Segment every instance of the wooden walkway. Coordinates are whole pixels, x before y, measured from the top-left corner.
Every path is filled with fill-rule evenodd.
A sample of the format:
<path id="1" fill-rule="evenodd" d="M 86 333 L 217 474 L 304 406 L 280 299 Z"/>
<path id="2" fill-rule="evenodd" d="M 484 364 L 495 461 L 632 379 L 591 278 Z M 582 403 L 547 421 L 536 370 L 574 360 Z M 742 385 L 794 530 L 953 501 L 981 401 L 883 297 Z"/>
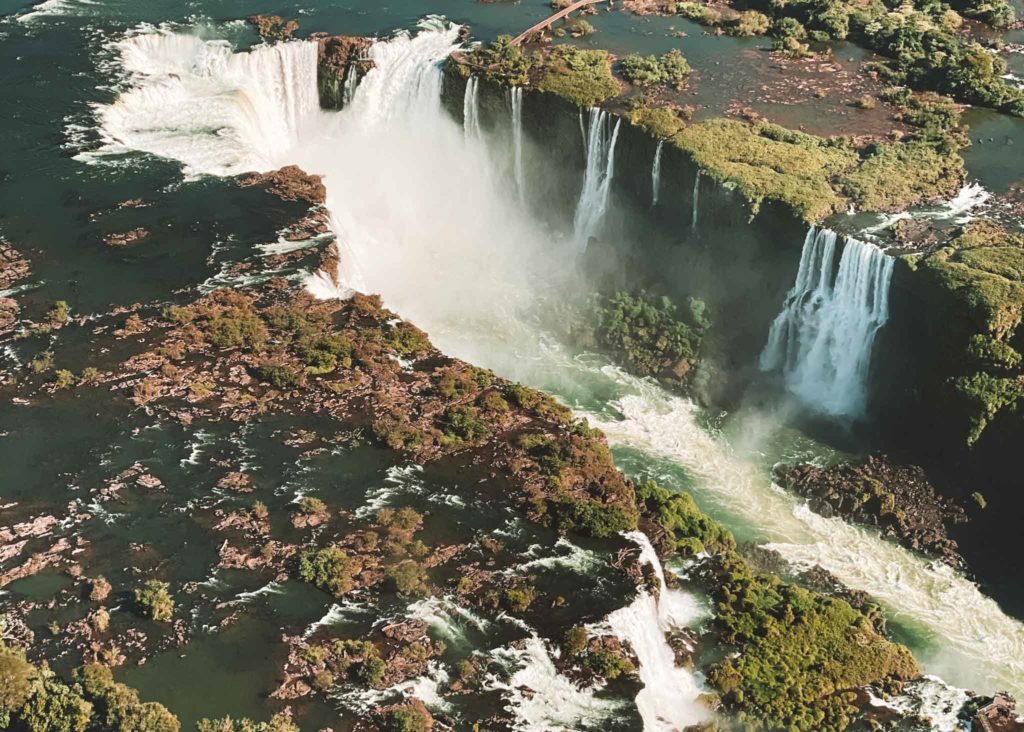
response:
<path id="1" fill-rule="evenodd" d="M 611 0 L 579 0 L 571 5 L 559 11 L 543 21 L 534 25 L 522 33 L 511 41 L 511 46 L 518 46 L 535 33 L 542 30 L 546 29 L 559 20 L 584 7 L 597 4 L 601 2 L 606 2 L 611 6 Z"/>

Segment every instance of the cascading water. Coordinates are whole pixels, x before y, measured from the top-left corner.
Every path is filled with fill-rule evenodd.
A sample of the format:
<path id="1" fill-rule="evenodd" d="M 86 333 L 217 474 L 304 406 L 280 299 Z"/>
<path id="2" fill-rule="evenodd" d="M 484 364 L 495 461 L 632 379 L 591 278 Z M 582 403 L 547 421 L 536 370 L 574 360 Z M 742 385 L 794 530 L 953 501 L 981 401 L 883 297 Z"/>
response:
<path id="1" fill-rule="evenodd" d="M 874 245 L 851 238 L 846 239 L 837 273 L 833 276 L 837 234 L 829 229 L 816 230 L 812 228 L 806 236 L 795 283 L 771 327 L 767 344 L 760 357 L 760 366 L 764 371 L 782 369 L 788 389 L 809 405 L 830 415 L 856 417 L 864 413 L 867 397 L 867 380 L 876 332 L 888 321 L 889 289 L 894 260 Z"/>
<path id="2" fill-rule="evenodd" d="M 470 76 L 467 80 L 463 104 L 464 124 L 464 132 L 467 139 L 473 139 L 478 140 L 482 139 L 482 132 L 479 117 L 479 79 L 475 76 Z"/>
<path id="3" fill-rule="evenodd" d="M 296 147 L 305 124 L 321 115 L 317 85 L 317 43 L 300 41 L 258 47 L 247 53 L 234 53 L 225 41 L 204 41 L 196 36 L 161 32 L 131 36 L 118 44 L 123 65 L 137 83 L 111 104 L 97 108 L 103 145 L 100 156 L 139 150 L 182 161 L 187 175 L 206 174 L 227 175 L 276 169 L 290 162 L 289 152 Z M 79 156 L 88 160 L 98 153 Z"/>
<path id="4" fill-rule="evenodd" d="M 662 140 L 658 142 L 652 166 L 652 207 L 658 205 L 660 190 L 661 165 L 664 141 Z"/>
<path id="5" fill-rule="evenodd" d="M 614 175 L 614 154 L 622 119 L 617 117 L 612 127 L 610 113 L 594 107 L 590 111 L 588 131 L 585 138 L 586 144 L 586 167 L 583 186 L 574 218 L 575 239 L 582 250 L 591 238 L 597 233 L 607 210 L 611 181 Z"/>
<path id="6" fill-rule="evenodd" d="M 640 562 L 651 565 L 658 579 L 659 592 L 657 597 L 642 589 L 633 603 L 611 613 L 605 621 L 617 639 L 629 642 L 639 661 L 639 675 L 644 687 L 636 697 L 636 704 L 644 722 L 644 730 L 670 732 L 698 724 L 707 718 L 707 712 L 696 701 L 701 692 L 692 673 L 676 665 L 674 652 L 666 639 L 666 633 L 684 627 L 698 618 L 699 609 L 687 594 L 667 587 L 661 563 L 647 536 L 640 532 L 630 532 L 625 535 L 641 547 Z"/>
<path id="7" fill-rule="evenodd" d="M 112 104 L 97 110 L 106 154 L 140 150 L 183 161 L 187 172 L 226 175 L 293 164 L 324 175 L 333 224 L 342 245 L 342 277 L 348 284 L 383 295 L 388 305 L 426 329 L 442 350 L 567 397 L 622 450 L 635 452 L 654 470 L 684 469 L 700 502 L 800 566 L 821 565 L 849 587 L 870 593 L 926 639 L 916 649 L 926 669 L 962 686 L 1024 692 L 1024 626 L 1009 617 L 975 585 L 946 566 L 932 564 L 869 531 L 814 514 L 773 486 L 766 471 L 700 426 L 698 407 L 650 382 L 564 354 L 518 315 L 543 277 L 570 270 L 574 252 L 559 252 L 548 236 L 482 169 L 491 164 L 481 146 L 465 144 L 463 130 L 440 108 L 441 62 L 458 43 L 457 30 L 436 25 L 414 36 L 404 34 L 372 46 L 373 68 L 361 81 L 351 105 L 339 113 L 288 113 L 285 105 L 316 106 L 316 45 L 297 41 L 230 56 L 225 44 L 159 32 L 122 41 L 120 50 L 135 83 Z M 285 95 L 278 85 L 286 60 L 298 86 Z M 266 117 L 251 114 L 251 97 L 266 98 L 279 93 L 278 104 L 258 102 Z M 530 645 L 539 665 L 549 666 L 542 642 Z M 581 714 L 602 714 L 581 700 Z M 275 138 L 271 130 L 286 130 L 287 145 Z"/>
<path id="8" fill-rule="evenodd" d="M 343 93 L 343 106 L 348 106 L 353 100 L 358 87 L 359 79 L 358 68 L 356 64 L 350 64 L 346 72 Z"/>
<path id="9" fill-rule="evenodd" d="M 702 175 L 702 170 L 698 167 L 696 174 L 692 193 L 691 232 L 696 233 L 698 222 L 700 183 Z"/>
<path id="10" fill-rule="evenodd" d="M 523 87 L 514 86 L 509 91 L 509 99 L 511 115 L 513 154 L 513 174 L 520 202 L 523 203 L 525 199 L 525 182 L 523 156 L 523 132 L 522 125 Z"/>

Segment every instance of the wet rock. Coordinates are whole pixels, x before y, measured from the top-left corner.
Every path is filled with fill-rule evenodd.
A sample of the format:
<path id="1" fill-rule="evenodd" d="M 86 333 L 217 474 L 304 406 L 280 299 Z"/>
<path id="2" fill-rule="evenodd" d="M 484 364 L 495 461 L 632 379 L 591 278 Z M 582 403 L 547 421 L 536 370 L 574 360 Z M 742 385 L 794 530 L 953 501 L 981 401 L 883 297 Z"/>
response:
<path id="1" fill-rule="evenodd" d="M 6 241 L 0 238 L 0 290 L 8 289 L 29 276 L 29 262 Z"/>
<path id="2" fill-rule="evenodd" d="M 255 26 L 260 37 L 266 40 L 281 41 L 290 38 L 299 27 L 299 23 L 293 19 L 286 20 L 277 15 L 255 14 L 245 20 Z"/>
<path id="3" fill-rule="evenodd" d="M 322 176 L 306 174 L 300 167 L 293 165 L 289 165 L 278 170 L 265 173 L 255 173 L 242 178 L 238 183 L 243 187 L 260 187 L 286 201 L 304 202 L 313 205 L 323 205 L 326 200 L 326 189 L 322 180 Z"/>
<path id="4" fill-rule="evenodd" d="M 962 567 L 964 563 L 956 542 L 948 536 L 948 527 L 968 520 L 964 509 L 937 492 L 921 467 L 896 463 L 883 456 L 872 456 L 862 463 L 849 463 L 823 469 L 809 464 L 777 467 L 775 475 L 782 486 L 806 498 L 811 509 L 823 515 L 836 515 L 853 522 L 879 527 L 884 533 L 908 548 L 933 556 L 954 567 Z"/>
<path id="5" fill-rule="evenodd" d="M 107 234 L 103 239 L 104 243 L 109 247 L 119 248 L 134 244 L 147 238 L 150 236 L 150 232 L 143 228 L 137 228 L 126 232 Z"/>

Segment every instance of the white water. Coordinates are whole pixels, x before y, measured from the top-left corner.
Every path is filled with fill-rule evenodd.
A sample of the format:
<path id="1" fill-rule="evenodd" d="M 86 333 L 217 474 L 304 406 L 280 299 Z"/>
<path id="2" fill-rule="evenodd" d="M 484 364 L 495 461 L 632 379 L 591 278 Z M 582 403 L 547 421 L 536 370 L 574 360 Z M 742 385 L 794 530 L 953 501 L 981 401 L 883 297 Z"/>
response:
<path id="1" fill-rule="evenodd" d="M 496 661 L 514 671 L 508 681 L 491 674 L 484 684 L 485 688 L 503 691 L 509 707 L 516 715 L 515 729 L 533 732 L 568 732 L 580 729 L 580 721 L 605 718 L 614 712 L 617 705 L 611 701 L 594 697 L 594 689 L 580 689 L 567 678 L 558 673 L 544 642 L 535 635 L 526 640 L 522 649 L 500 649 L 491 654 Z"/>
<path id="2" fill-rule="evenodd" d="M 522 122 L 523 100 L 523 87 L 514 86 L 509 91 L 509 98 L 511 118 L 513 151 L 513 175 L 520 203 L 525 204 L 525 180 L 523 156 L 523 135 Z"/>
<path id="3" fill-rule="evenodd" d="M 315 52 L 303 61 L 302 42 L 262 48 L 211 68 L 204 58 L 223 59 L 223 45 L 163 34 L 130 38 L 120 46 L 135 83 L 113 105 L 97 110 L 110 153 L 137 149 L 180 159 L 190 173 L 224 174 L 239 169 L 238 160 L 264 161 L 265 169 L 293 162 L 325 177 L 333 224 L 343 245 L 343 276 L 348 283 L 384 295 L 389 305 L 427 330 L 440 348 L 508 375 L 564 393 L 578 393 L 596 408 L 585 413 L 619 446 L 632 446 L 652 457 L 684 467 L 694 478 L 699 501 L 720 514 L 753 528 L 789 560 L 819 563 L 849 586 L 867 591 L 886 605 L 897 618 L 925 634 L 918 650 L 926 669 L 959 685 L 988 690 L 1002 687 L 1024 695 L 1024 628 L 969 582 L 945 566 L 932 567 L 918 557 L 868 531 L 812 514 L 772 485 L 763 470 L 699 427 L 694 404 L 611 369 L 601 370 L 540 343 L 535 329 L 515 316 L 536 290 L 537 274 L 567 271 L 573 255 L 536 225 L 486 172 L 487 160 L 481 146 L 465 146 L 463 130 L 441 111 L 439 62 L 457 42 L 457 30 L 436 28 L 413 37 L 404 35 L 372 47 L 376 66 L 361 82 L 351 106 L 339 113 L 295 114 L 308 93 L 315 97 Z M 247 89 L 273 88 L 282 71 L 283 54 L 296 66 L 287 72 L 310 87 L 280 98 L 292 108 L 265 108 L 275 119 L 258 119 L 243 111 L 252 105 Z M 294 145 L 270 161 L 264 153 L 275 141 L 258 137 L 270 129 L 289 129 L 287 120 L 298 117 Z M 268 79 L 239 79 L 237 70 L 243 64 Z M 181 104 L 167 105 L 157 90 L 173 88 Z M 576 709 L 589 709 L 591 701 L 571 698 Z M 530 653 L 543 663 L 537 642 Z M 544 700 L 522 700 L 528 709 Z M 225 118 L 237 127 L 216 127 Z M 154 127 L 164 113 L 166 125 Z"/>
<path id="4" fill-rule="evenodd" d="M 589 123 L 586 138 L 586 164 L 583 186 L 577 206 L 574 219 L 574 227 L 575 237 L 580 249 L 585 248 L 590 238 L 598 234 L 607 209 L 611 182 L 614 175 L 614 163 L 615 149 L 622 119 L 617 117 L 613 126 L 611 114 L 598 108 L 592 108 L 589 113 Z"/>
<path id="5" fill-rule="evenodd" d="M 344 82 L 343 95 L 342 101 L 344 106 L 348 106 L 353 101 L 359 82 L 359 77 L 358 66 L 353 63 L 347 68 Z"/>
<path id="6" fill-rule="evenodd" d="M 661 165 L 664 141 L 660 140 L 657 145 L 652 167 L 652 207 L 658 205 L 660 190 Z"/>
<path id="7" fill-rule="evenodd" d="M 837 273 L 833 276 L 837 234 L 829 229 L 818 230 L 812 227 L 806 236 L 795 283 L 786 298 L 782 310 L 773 323 L 759 362 L 762 370 L 782 370 L 788 389 L 813 408 L 831 415 L 855 417 L 864 414 L 867 398 L 866 386 L 875 336 L 888 319 L 889 287 L 895 260 L 872 244 L 851 238 L 846 239 Z"/>
<path id="8" fill-rule="evenodd" d="M 702 171 L 699 167 L 696 172 L 692 195 L 691 227 L 691 232 L 696 233 L 698 222 L 700 183 L 702 175 Z"/>
<path id="9" fill-rule="evenodd" d="M 644 722 L 644 730 L 670 732 L 700 723 L 710 715 L 697 701 L 701 692 L 692 673 L 675 665 L 675 654 L 664 634 L 674 629 L 682 629 L 699 618 L 699 609 L 691 597 L 684 593 L 667 587 L 661 563 L 647 536 L 640 532 L 630 532 L 625 535 L 641 547 L 640 561 L 650 565 L 657 575 L 660 590 L 658 598 L 642 589 L 633 603 L 611 613 L 606 621 L 613 634 L 622 641 L 628 642 L 639 659 L 639 675 L 644 687 L 636 697 L 636 704 Z"/>
<path id="10" fill-rule="evenodd" d="M 474 140 L 482 140 L 482 133 L 479 116 L 479 84 L 478 77 L 471 75 L 467 81 L 465 92 L 463 105 L 464 123 L 464 132 L 467 139 Z"/>

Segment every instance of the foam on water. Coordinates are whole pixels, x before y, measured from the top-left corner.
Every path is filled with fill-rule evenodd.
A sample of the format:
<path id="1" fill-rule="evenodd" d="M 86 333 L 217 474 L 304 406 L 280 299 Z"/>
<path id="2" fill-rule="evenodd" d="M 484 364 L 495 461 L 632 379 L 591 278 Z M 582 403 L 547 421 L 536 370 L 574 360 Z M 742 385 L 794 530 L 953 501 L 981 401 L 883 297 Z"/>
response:
<path id="1" fill-rule="evenodd" d="M 669 732 L 699 724 L 710 715 L 697 701 L 701 691 L 692 672 L 676 665 L 674 651 L 667 641 L 665 634 L 674 629 L 680 629 L 699 618 L 700 612 L 696 603 L 688 594 L 667 587 L 661 563 L 647 536 L 640 532 L 630 532 L 625 535 L 641 547 L 640 561 L 653 567 L 660 585 L 657 598 L 644 588 L 631 604 L 611 613 L 605 622 L 615 636 L 632 647 L 639 661 L 639 675 L 644 687 L 636 697 L 637 707 L 644 721 L 644 730 Z"/>
<path id="2" fill-rule="evenodd" d="M 1024 625 L 1002 613 L 996 602 L 983 594 L 977 586 L 946 565 L 931 562 L 866 529 L 813 513 L 802 503 L 778 487 L 751 461 L 734 453 L 727 443 L 704 430 L 697 422 L 698 408 L 690 401 L 668 393 L 654 383 L 634 378 L 613 367 L 605 367 L 602 372 L 630 392 L 614 402 L 620 417 L 594 412 L 580 413 L 606 434 L 613 445 L 627 446 L 680 465 L 697 481 L 697 494 L 702 504 L 751 527 L 790 563 L 808 567 L 818 563 L 851 588 L 864 590 L 885 605 L 896 619 L 909 624 L 925 636 L 916 654 L 925 669 L 959 686 L 980 689 L 1007 688 L 1019 695 L 1024 693 Z"/>
<path id="3" fill-rule="evenodd" d="M 494 651 L 491 658 L 513 672 L 508 679 L 489 673 L 484 684 L 485 688 L 501 691 L 516 719 L 514 729 L 532 732 L 571 732 L 580 728 L 581 721 L 608 717 L 618 708 L 614 702 L 596 697 L 593 689 L 581 689 L 558 672 L 546 645 L 538 636 L 533 635 L 524 642 L 522 649 L 505 648 Z"/>

